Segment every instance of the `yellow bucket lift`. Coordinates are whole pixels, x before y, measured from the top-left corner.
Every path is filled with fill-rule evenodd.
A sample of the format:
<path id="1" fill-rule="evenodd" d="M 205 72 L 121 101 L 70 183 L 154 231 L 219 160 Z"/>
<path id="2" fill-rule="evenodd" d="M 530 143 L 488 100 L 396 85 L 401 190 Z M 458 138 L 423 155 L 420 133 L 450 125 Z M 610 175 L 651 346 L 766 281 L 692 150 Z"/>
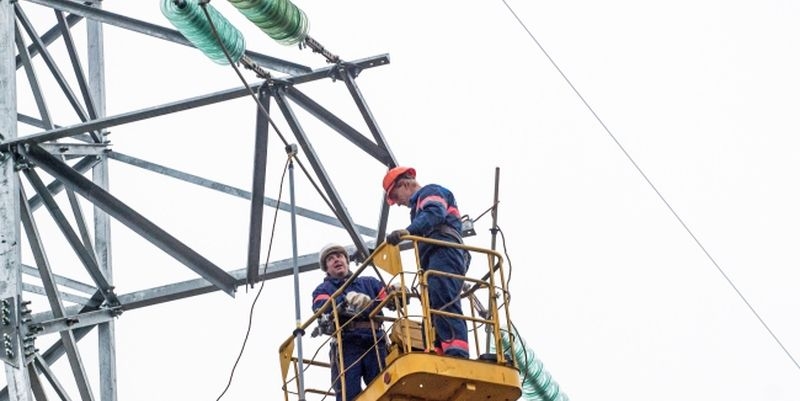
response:
<path id="1" fill-rule="evenodd" d="M 513 349 L 504 349 L 501 340 L 501 329 L 512 326 L 509 311 L 509 296 L 501 255 L 491 250 L 412 236 L 405 236 L 412 241 L 416 263 L 412 270 L 404 270 L 399 247 L 382 243 L 354 272 L 353 277 L 360 275 L 370 266 L 376 266 L 391 277 L 387 284 L 398 283 L 400 290 L 392 292 L 372 313 L 371 318 L 379 324 L 373 326 L 373 337 L 377 343 L 376 327 L 388 325 L 387 358 L 381 372 L 357 397 L 355 401 L 518 401 L 521 395 L 520 377 Z M 316 323 L 326 309 L 332 310 L 334 330 L 330 337 L 341 348 L 341 330 L 337 308 L 330 308 L 326 305 L 296 329 L 294 333 L 282 344 L 279 350 L 285 400 L 314 400 L 313 394 L 319 395 L 317 399 L 336 400 L 332 390 L 327 352 L 319 352 L 326 344 L 317 339 L 297 335 Z M 436 314 L 465 319 L 471 329 L 470 359 L 438 355 L 434 352 L 432 319 Z M 472 257 L 470 276 L 462 276 L 433 271 L 426 271 L 420 268 L 418 244 L 422 242 L 468 250 Z M 427 291 L 428 279 L 433 273 L 463 279 L 465 284 L 461 299 L 469 304 L 462 316 L 430 308 Z M 318 347 L 312 358 L 299 358 L 297 349 L 313 349 L 314 344 Z M 393 306 L 394 313 L 388 312 L 383 317 L 377 314 L 385 306 Z M 333 302 L 349 283 L 345 283 L 327 302 Z M 482 256 L 486 262 L 483 266 L 478 262 Z M 342 380 L 344 395 L 348 391 Z M 409 302 L 416 297 L 420 302 Z M 320 353 L 325 359 L 316 359 Z M 476 273 L 482 277 L 473 278 Z"/>

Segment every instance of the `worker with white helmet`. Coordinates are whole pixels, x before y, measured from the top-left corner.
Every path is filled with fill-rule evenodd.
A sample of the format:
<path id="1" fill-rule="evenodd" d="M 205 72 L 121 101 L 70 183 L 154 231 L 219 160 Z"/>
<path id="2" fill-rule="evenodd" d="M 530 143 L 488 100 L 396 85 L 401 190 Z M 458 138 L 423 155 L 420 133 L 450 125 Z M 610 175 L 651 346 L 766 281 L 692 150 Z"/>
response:
<path id="1" fill-rule="evenodd" d="M 362 390 L 362 378 L 364 384 L 370 383 L 379 373 L 385 363 L 386 351 L 385 333 L 380 323 L 370 320 L 368 315 L 378 303 L 387 297 L 387 288 L 376 277 L 360 276 L 353 279 L 343 293 L 334 302 L 339 311 L 340 324 L 343 325 L 341 334 L 343 359 L 345 369 L 340 369 L 336 343 L 332 340 L 330 353 L 331 367 L 331 378 L 337 401 L 342 401 L 343 390 L 339 378 L 340 372 L 344 370 L 345 393 L 347 401 L 353 400 Z M 350 261 L 346 248 L 337 244 L 328 244 L 319 251 L 319 262 L 321 270 L 326 273 L 324 280 L 313 292 L 312 307 L 315 314 L 352 275 L 349 266 Z M 373 328 L 377 328 L 377 336 L 373 337 Z M 333 334 L 331 329 L 325 334 Z M 374 338 L 379 339 L 376 345 Z"/>
<path id="2" fill-rule="evenodd" d="M 404 229 L 395 230 L 387 236 L 387 242 L 394 245 L 400 244 L 402 236 L 409 234 L 448 242 L 463 243 L 461 232 L 462 226 L 460 213 L 454 196 L 451 191 L 437 184 L 420 185 L 416 179 L 415 168 L 398 166 L 390 169 L 384 176 L 383 183 L 387 203 L 391 205 L 395 204 L 411 208 L 411 224 Z M 440 354 L 459 357 L 469 357 L 469 351 L 466 320 L 434 314 L 433 318 L 435 351 Z M 423 270 L 429 269 L 462 276 L 466 274 L 469 262 L 469 255 L 466 251 L 456 248 L 419 243 L 420 264 Z M 428 293 L 431 308 L 456 314 L 462 315 L 460 296 L 463 280 L 439 275 L 430 275 L 428 281 Z"/>

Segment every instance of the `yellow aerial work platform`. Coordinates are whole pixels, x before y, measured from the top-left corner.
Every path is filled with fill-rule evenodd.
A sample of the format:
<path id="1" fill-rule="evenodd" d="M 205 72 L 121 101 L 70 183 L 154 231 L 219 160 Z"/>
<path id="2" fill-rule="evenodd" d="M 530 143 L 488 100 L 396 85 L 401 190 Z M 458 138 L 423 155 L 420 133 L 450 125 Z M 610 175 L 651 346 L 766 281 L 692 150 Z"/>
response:
<path id="1" fill-rule="evenodd" d="M 465 359 L 420 352 L 413 352 L 401 355 L 387 366 L 379 377 L 374 380 L 368 386 L 355 400 L 360 401 L 415 401 L 419 400 L 434 401 L 476 401 L 480 400 L 503 401 L 517 400 L 521 394 L 518 370 L 510 366 L 499 365 L 493 362 Z"/>
<path id="2" fill-rule="evenodd" d="M 356 401 L 517 401 L 521 395 L 521 383 L 512 343 L 504 347 L 501 341 L 501 332 L 512 325 L 508 308 L 509 298 L 501 255 L 491 250 L 412 236 L 403 237 L 412 241 L 416 265 L 412 270 L 404 271 L 399 247 L 383 243 L 354 272 L 353 277 L 360 276 L 368 266 L 375 266 L 392 278 L 386 283 L 397 283 L 400 289 L 389 294 L 370 315 L 377 327 L 386 326 L 388 355 L 379 375 L 356 397 Z M 314 394 L 321 400 L 335 400 L 329 371 L 332 361 L 315 359 L 326 344 L 319 345 L 312 359 L 297 354 L 296 349 L 313 349 L 314 340 L 318 344 L 323 340 L 307 338 L 304 332 L 319 319 L 327 309 L 332 315 L 333 332 L 330 336 L 336 346 L 341 347 L 341 329 L 337 308 L 326 305 L 294 331 L 292 335 L 281 345 L 280 354 L 285 400 L 314 400 Z M 432 318 L 436 315 L 465 319 L 471 329 L 470 359 L 439 355 L 428 350 L 434 350 Z M 468 277 L 421 269 L 419 261 L 418 244 L 422 242 L 463 249 L 469 252 L 473 260 Z M 427 290 L 428 277 L 436 274 L 462 279 L 466 285 L 461 301 L 469 304 L 469 308 L 463 307 L 464 316 L 430 308 Z M 327 301 L 332 304 L 348 285 L 348 281 Z M 386 306 L 395 313 L 382 316 L 377 313 Z M 482 267 L 477 264 L 482 255 L 487 263 Z M 377 332 L 373 326 L 373 337 L 377 343 Z M 470 275 L 483 275 L 475 279 Z M 419 302 L 409 302 L 418 297 Z"/>

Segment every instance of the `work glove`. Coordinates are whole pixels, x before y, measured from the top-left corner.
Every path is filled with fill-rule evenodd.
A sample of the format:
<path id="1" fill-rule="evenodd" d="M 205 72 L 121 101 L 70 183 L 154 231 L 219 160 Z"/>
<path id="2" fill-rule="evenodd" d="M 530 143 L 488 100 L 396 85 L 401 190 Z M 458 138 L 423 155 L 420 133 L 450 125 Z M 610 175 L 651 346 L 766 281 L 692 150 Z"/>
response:
<path id="1" fill-rule="evenodd" d="M 353 291 L 346 294 L 345 297 L 346 302 L 356 310 L 362 310 L 368 307 L 372 302 L 372 298 L 365 294 L 358 292 Z"/>
<path id="2" fill-rule="evenodd" d="M 390 285 L 389 286 L 388 291 L 390 294 L 396 292 L 400 292 L 404 290 L 404 287 L 399 283 L 394 283 Z M 405 292 L 410 295 L 410 292 L 408 288 L 405 288 Z"/>
<path id="3" fill-rule="evenodd" d="M 404 229 L 398 229 L 400 230 L 395 230 L 388 235 L 387 234 L 386 240 L 389 244 L 394 245 L 398 245 L 401 241 L 401 237 L 410 234 L 408 230 Z"/>
<path id="4" fill-rule="evenodd" d="M 404 288 L 400 283 L 394 283 L 389 285 L 387 289 L 388 294 L 392 295 L 393 297 L 386 305 L 388 309 L 392 311 L 396 311 L 402 301 L 398 298 L 402 295 L 396 294 L 405 290 L 406 295 L 409 302 L 410 302 L 411 293 L 408 288 Z"/>

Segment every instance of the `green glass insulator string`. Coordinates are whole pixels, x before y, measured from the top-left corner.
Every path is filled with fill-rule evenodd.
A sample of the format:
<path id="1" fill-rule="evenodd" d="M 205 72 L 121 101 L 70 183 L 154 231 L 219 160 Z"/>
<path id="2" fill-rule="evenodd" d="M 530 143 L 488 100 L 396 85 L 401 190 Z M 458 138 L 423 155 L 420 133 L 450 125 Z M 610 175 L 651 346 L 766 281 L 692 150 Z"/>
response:
<path id="1" fill-rule="evenodd" d="M 218 64 L 225 65 L 230 63 L 219 43 L 221 41 L 234 63 L 240 61 L 245 53 L 246 47 L 244 38 L 240 31 L 236 28 L 215 9 L 209 4 L 205 5 L 213 25 L 212 27 L 197 0 L 161 0 L 161 12 L 181 34 L 213 61 Z M 215 28 L 220 40 L 218 41 L 214 33 Z"/>
<path id="2" fill-rule="evenodd" d="M 541 361 L 535 357 L 533 350 L 529 348 L 517 331 L 513 341 L 507 330 L 501 330 L 501 342 L 503 347 L 506 352 L 512 348 L 511 346 L 512 340 L 514 352 L 522 380 L 522 398 L 527 401 L 569 401 L 568 396 L 561 390 L 559 386 L 552 378 L 549 372 L 545 370 Z"/>
<path id="3" fill-rule="evenodd" d="M 309 25 L 306 14 L 289 0 L 227 0 L 233 5 L 248 19 L 274 40 L 284 45 L 293 45 L 303 42 L 308 33 Z"/>

